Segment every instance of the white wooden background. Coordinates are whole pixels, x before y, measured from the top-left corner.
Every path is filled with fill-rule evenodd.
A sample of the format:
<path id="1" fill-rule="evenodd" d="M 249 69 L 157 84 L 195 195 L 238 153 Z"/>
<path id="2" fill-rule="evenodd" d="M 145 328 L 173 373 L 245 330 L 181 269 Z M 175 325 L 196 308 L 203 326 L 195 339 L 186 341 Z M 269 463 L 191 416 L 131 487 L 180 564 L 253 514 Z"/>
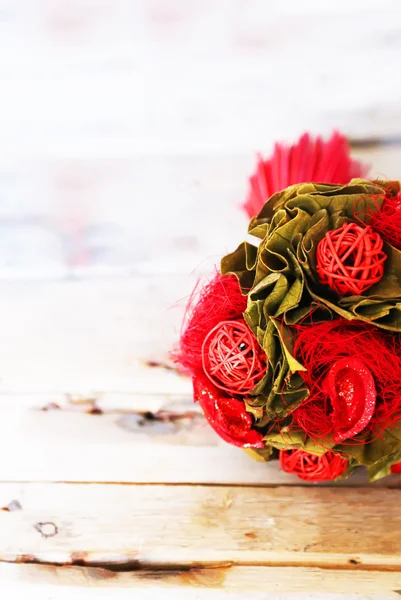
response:
<path id="1" fill-rule="evenodd" d="M 240 210 L 257 150 L 267 154 L 276 139 L 292 140 L 305 130 L 326 134 L 338 127 L 355 142 L 355 155 L 372 164 L 372 175 L 401 178 L 401 3 L 397 0 L 153 0 L 0 0 L 0 367 L 0 496 L 5 505 L 17 494 L 36 497 L 35 486 L 63 482 L 97 482 L 237 484 L 295 483 L 276 467 L 254 462 L 237 450 L 219 442 L 192 403 L 190 382 L 169 369 L 167 354 L 178 334 L 185 301 L 199 275 L 209 272 L 220 256 L 237 245 L 246 232 L 246 217 Z M 0 560 L 19 560 L 28 546 L 35 561 L 45 560 L 41 550 L 21 526 L 12 545 L 5 543 L 14 532 L 9 513 L 1 513 Z M 28 568 L 3 565 L 0 576 L 11 591 L 30 589 L 34 576 Z M 309 592 L 322 574 L 306 571 L 297 591 Z M 351 591 L 371 590 L 370 580 L 362 579 Z M 253 580 L 249 573 L 235 572 L 232 582 Z M 62 597 L 35 587 L 39 595 L 50 599 Z M 83 586 L 82 574 L 71 574 L 74 585 Z"/>

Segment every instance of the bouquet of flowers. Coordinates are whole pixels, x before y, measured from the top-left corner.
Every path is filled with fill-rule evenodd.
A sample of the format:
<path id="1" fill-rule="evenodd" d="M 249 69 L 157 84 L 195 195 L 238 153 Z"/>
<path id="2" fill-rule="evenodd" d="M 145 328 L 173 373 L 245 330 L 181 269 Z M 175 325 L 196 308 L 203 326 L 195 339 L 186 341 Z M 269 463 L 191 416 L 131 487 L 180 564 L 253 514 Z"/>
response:
<path id="1" fill-rule="evenodd" d="M 360 465 L 365 465 L 372 481 L 400 468 L 396 466 L 401 460 L 401 203 L 400 184 L 395 181 L 368 181 L 366 167 L 351 159 L 346 139 L 338 133 L 327 142 L 305 135 L 292 147 L 277 145 L 270 160 L 259 160 L 257 171 L 250 179 L 250 192 L 244 208 L 251 218 L 247 232 L 258 240 L 258 244 L 244 242 L 221 260 L 220 271 L 191 298 L 175 360 L 192 376 L 195 401 L 199 402 L 207 420 L 219 436 L 229 443 L 242 448 L 259 460 L 279 459 L 282 469 L 308 481 L 321 481 L 347 477 Z"/>

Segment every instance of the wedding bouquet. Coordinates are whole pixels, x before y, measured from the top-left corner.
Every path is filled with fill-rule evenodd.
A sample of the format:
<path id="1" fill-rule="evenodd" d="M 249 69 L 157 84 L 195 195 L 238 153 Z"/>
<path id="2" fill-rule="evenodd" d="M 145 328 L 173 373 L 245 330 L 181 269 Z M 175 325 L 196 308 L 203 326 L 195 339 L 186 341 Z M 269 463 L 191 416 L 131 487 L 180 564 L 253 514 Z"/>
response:
<path id="1" fill-rule="evenodd" d="M 222 439 L 245 450 L 259 460 L 279 459 L 282 469 L 308 481 L 319 481 L 347 477 L 360 465 L 366 466 L 371 481 L 397 470 L 401 455 L 401 203 L 400 184 L 396 181 L 368 180 L 366 167 L 351 159 L 346 139 L 337 133 L 327 142 L 305 135 L 292 148 L 277 144 L 271 160 L 259 160 L 257 171 L 250 179 L 250 192 L 244 207 L 250 217 L 248 232 L 258 243 L 243 242 L 231 253 L 223 257 L 217 275 L 191 298 L 175 360 L 192 376 L 195 401 L 199 402 L 208 422 Z"/>

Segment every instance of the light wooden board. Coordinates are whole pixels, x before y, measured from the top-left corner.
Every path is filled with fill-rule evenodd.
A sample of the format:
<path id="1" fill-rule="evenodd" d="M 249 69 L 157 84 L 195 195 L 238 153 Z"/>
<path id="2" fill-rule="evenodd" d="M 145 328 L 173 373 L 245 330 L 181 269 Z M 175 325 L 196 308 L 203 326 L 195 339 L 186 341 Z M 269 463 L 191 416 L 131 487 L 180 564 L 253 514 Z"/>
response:
<path id="1" fill-rule="evenodd" d="M 278 3 L 255 0 L 223 2 L 186 0 L 105 0 L 101 2 L 54 0 L 2 0 L 0 76 L 4 86 L 0 101 L 0 154 L 95 156 L 204 152 L 253 151 L 280 136 L 291 136 L 306 128 L 327 132 L 334 124 L 356 136 L 401 133 L 401 88 L 396 74 L 400 56 L 399 33 L 400 4 L 395 0 L 325 0 L 283 0 Z"/>
<path id="2" fill-rule="evenodd" d="M 397 138 L 401 132 L 401 87 L 396 75 L 400 56 L 398 0 L 284 1 L 267 3 L 262 0 L 197 3 L 193 0 L 81 0 L 2 0 L 0 10 L 0 74 L 3 85 L 0 101 L 0 430 L 0 481 L 1 504 L 19 500 L 22 510 L 0 512 L 0 560 L 87 563 L 122 561 L 126 567 L 142 564 L 153 569 L 134 574 L 83 568 L 52 570 L 30 565 L 0 565 L 1 592 L 11 598 L 20 595 L 49 600 L 92 597 L 127 598 L 133 588 L 141 598 L 242 597 L 267 598 L 272 581 L 276 595 L 337 598 L 338 585 L 358 598 L 400 595 L 396 574 L 381 569 L 400 569 L 398 490 L 373 487 L 368 490 L 255 487 L 261 484 L 295 483 L 274 465 L 257 464 L 217 439 L 191 403 L 191 383 L 168 368 L 167 353 L 178 336 L 183 307 L 198 274 L 208 271 L 245 236 L 246 220 L 239 207 L 244 198 L 256 151 L 268 153 L 275 139 L 292 139 L 306 129 L 325 134 L 337 126 L 355 138 Z M 372 176 L 401 177 L 401 148 L 364 149 L 356 154 L 373 164 Z M 145 485 L 26 484 L 20 481 L 137 482 Z M 57 535 L 43 538 L 43 522 L 56 522 Z M 364 569 L 356 572 L 319 570 L 318 566 Z M 216 486 L 146 485 L 152 483 L 220 484 Z M 162 576 L 154 567 L 159 562 L 171 569 Z M 249 565 L 228 568 L 227 561 Z M 191 569 L 173 571 L 181 562 Z M 400 485 L 393 477 L 383 485 Z"/>
<path id="3" fill-rule="evenodd" d="M 137 156 L 125 158 L 25 158 L 9 156 L 0 162 L 0 279 L 49 279 L 148 276 L 164 274 L 189 276 L 195 271 L 209 270 L 227 252 L 235 248 L 246 235 L 247 220 L 240 207 L 247 194 L 249 176 L 255 169 L 257 150 L 267 155 L 271 151 L 273 140 L 267 139 L 250 152 L 179 156 Z M 401 178 L 401 148 L 396 145 L 355 149 L 354 155 L 372 166 L 371 177 Z"/>
<path id="4" fill-rule="evenodd" d="M 202 415 L 193 409 L 193 403 L 180 406 L 166 406 L 165 410 L 146 418 L 143 413 L 114 411 L 102 415 L 74 412 L 50 408 L 46 411 L 4 408 L 0 412 L 0 455 L 8 457 L 0 464 L 1 481 L 76 482 L 182 483 L 251 485 L 306 485 L 297 478 L 282 472 L 277 461 L 269 463 L 257 462 L 238 449 L 223 442 L 207 424 Z M 333 484 L 337 487 L 363 485 L 368 483 L 366 473 L 361 469 L 348 480 Z M 401 487 L 401 476 L 392 475 L 375 483 L 374 487 Z"/>
<path id="5" fill-rule="evenodd" d="M 345 597 L 349 600 L 387 600 L 400 597 L 400 572 L 330 570 L 300 567 L 247 567 L 229 566 L 210 568 L 191 568 L 187 570 L 142 570 L 130 572 L 114 572 L 100 568 L 88 567 L 60 567 L 44 565 L 21 565 L 1 564 L 0 577 L 3 592 L 10 591 L 17 595 L 27 593 L 29 597 L 55 600 L 74 597 L 78 600 L 89 598 L 131 598 L 134 594 L 146 599 L 178 599 L 193 598 L 211 600 L 229 599 L 272 600 L 283 600 L 282 593 L 295 600 L 319 599 L 334 600 Z"/>
<path id="6" fill-rule="evenodd" d="M 0 484 L 0 506 L 7 506 L 13 500 L 19 502 L 20 510 L 0 511 L 0 561 L 21 562 L 42 562 L 85 565 L 111 563 L 134 567 L 184 565 L 195 566 L 228 564 L 283 566 L 313 566 L 317 567 L 401 570 L 401 557 L 399 491 L 373 488 L 345 488 L 340 491 L 332 488 L 270 487 L 263 488 L 147 485 L 20 484 Z"/>
<path id="7" fill-rule="evenodd" d="M 152 177 L 151 160 L 137 159 L 133 184 L 123 196 L 111 185 L 112 194 L 99 203 L 103 186 L 88 193 L 90 207 L 85 217 L 87 225 L 94 226 L 98 218 L 108 223 L 115 209 L 118 226 L 116 236 L 106 241 L 101 236 L 100 245 L 106 244 L 105 253 L 116 251 L 119 260 L 109 265 L 107 278 L 100 277 L 102 266 L 107 266 L 107 259 L 101 259 L 100 273 L 93 252 L 86 266 L 71 269 L 65 255 L 59 258 L 52 245 L 44 241 L 34 261 L 28 268 L 16 247 L 27 257 L 36 246 L 34 239 L 11 226 L 6 213 L 12 210 L 13 193 L 2 206 L 4 231 L 9 231 L 8 237 L 1 237 L 0 262 L 5 268 L 0 286 L 0 397 L 10 393 L 41 394 L 65 393 L 93 398 L 105 395 L 122 398 L 127 393 L 175 393 L 191 395 L 190 382 L 164 369 L 147 368 L 146 361 L 165 361 L 167 353 L 178 336 L 185 303 L 199 276 L 209 271 L 223 253 L 235 247 L 245 234 L 246 220 L 236 205 L 242 201 L 246 187 L 246 174 L 252 163 L 245 157 L 233 160 L 227 157 L 159 161 L 157 172 L 164 163 L 162 177 Z M 385 148 L 379 151 L 363 152 L 365 159 L 375 165 L 374 174 L 395 178 L 400 172 L 401 150 Z M 144 231 L 141 219 L 133 214 L 127 199 L 135 190 L 150 219 L 153 200 L 159 210 L 155 231 Z M 128 254 L 116 249 L 117 238 L 123 237 L 124 222 L 131 235 Z M 162 191 L 165 177 L 170 177 L 166 187 L 175 190 L 173 208 L 167 208 Z M 62 205 L 52 214 L 50 201 L 40 208 L 51 223 L 57 222 Z M 47 267 L 44 256 L 56 258 L 55 270 L 50 270 L 51 276 L 60 280 L 42 280 Z M 22 202 L 16 210 L 23 223 L 28 209 L 35 211 L 35 201 L 29 208 Z M 201 186 L 190 186 L 197 171 L 201 172 Z M 65 200 L 67 208 L 75 193 L 72 185 Z M 220 232 L 220 223 L 229 216 L 229 224 Z M 7 277 L 19 275 L 22 280 L 10 281 Z M 34 193 L 34 199 L 41 196 L 40 185 Z M 74 274 L 80 279 L 66 280 L 62 278 Z M 183 237 L 184 223 L 190 227 Z M 28 272 L 33 280 L 23 280 Z M 114 176 L 118 180 L 118 168 Z"/>
<path id="8" fill-rule="evenodd" d="M 196 277 L 149 277 L 143 276 L 131 279 L 105 280 L 74 282 L 7 282 L 0 286 L 0 392 L 65 392 L 83 394 L 90 398 L 101 392 L 185 393 L 189 396 L 191 388 L 189 380 L 163 368 L 147 367 L 147 361 L 166 361 L 168 352 L 178 338 L 185 302 L 183 298 L 189 294 L 196 281 Z"/>

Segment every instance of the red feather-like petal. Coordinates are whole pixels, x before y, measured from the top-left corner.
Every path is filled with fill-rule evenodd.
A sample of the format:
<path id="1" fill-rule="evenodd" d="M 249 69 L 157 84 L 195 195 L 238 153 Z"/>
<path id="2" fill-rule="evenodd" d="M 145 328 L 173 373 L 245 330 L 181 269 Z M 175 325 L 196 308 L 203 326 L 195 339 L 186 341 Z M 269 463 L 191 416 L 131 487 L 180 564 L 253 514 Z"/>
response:
<path id="1" fill-rule="evenodd" d="M 349 145 L 346 137 L 335 131 L 328 141 L 324 142 L 321 137 L 313 138 L 307 133 L 303 134 L 295 145 L 287 146 L 276 142 L 273 154 L 266 160 L 259 156 L 256 171 L 250 178 L 250 190 L 246 201 L 243 207 L 248 216 L 252 217 L 258 214 L 264 205 L 273 194 L 280 191 L 293 184 L 307 182 L 345 184 L 355 177 L 364 177 L 368 171 L 368 167 L 351 158 Z"/>

